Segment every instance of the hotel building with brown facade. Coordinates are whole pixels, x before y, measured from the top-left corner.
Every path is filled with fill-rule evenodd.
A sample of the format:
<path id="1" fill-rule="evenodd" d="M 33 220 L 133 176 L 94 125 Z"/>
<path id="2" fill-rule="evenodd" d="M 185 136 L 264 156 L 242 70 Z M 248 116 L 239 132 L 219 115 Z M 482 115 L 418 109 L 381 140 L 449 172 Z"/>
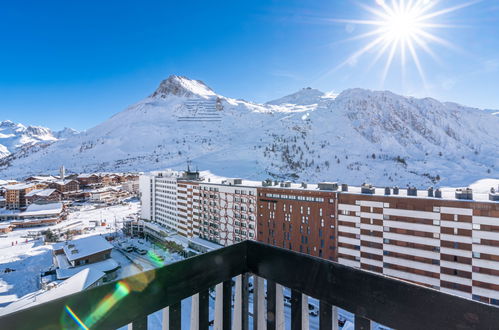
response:
<path id="1" fill-rule="evenodd" d="M 265 186 L 258 188 L 258 197 L 257 208 L 258 212 L 257 235 L 258 241 L 335 261 L 337 260 L 337 239 L 336 217 L 337 185 L 324 183 L 317 185 L 300 185 L 288 183 L 273 183 L 268 180 Z"/>

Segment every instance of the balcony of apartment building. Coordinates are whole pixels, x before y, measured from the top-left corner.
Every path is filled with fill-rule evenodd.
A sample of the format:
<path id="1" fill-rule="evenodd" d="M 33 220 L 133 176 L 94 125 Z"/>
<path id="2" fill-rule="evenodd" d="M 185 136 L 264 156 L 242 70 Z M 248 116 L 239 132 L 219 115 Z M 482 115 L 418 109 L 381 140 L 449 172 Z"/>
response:
<path id="1" fill-rule="evenodd" d="M 41 304 L 0 317 L 0 329 L 57 329 L 61 328 L 88 329 L 116 329 L 127 325 L 132 329 L 148 329 L 148 315 L 160 311 L 162 318 L 162 329 L 229 329 L 247 329 L 251 326 L 255 329 L 306 329 L 310 321 L 308 297 L 315 298 L 318 303 L 317 328 L 322 329 L 338 329 L 338 308 L 351 312 L 356 329 L 370 329 L 373 322 L 397 329 L 497 329 L 499 325 L 499 309 L 493 306 L 451 295 L 381 275 L 348 267 L 329 261 L 251 241 L 250 240 L 104 285 Z M 187 325 L 181 301 L 190 297 L 193 301 Z M 210 307 L 214 304 L 214 312 L 210 313 Z M 284 313 L 284 303 L 288 312 Z"/>

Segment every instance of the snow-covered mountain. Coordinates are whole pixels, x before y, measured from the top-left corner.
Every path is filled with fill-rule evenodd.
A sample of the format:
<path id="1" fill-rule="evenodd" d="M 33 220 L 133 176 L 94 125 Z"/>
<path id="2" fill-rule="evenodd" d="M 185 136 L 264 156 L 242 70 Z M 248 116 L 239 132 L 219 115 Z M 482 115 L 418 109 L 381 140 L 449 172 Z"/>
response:
<path id="1" fill-rule="evenodd" d="M 202 169 L 208 169 L 220 175 L 260 179 L 270 177 L 300 181 L 336 180 L 353 184 L 369 182 L 379 185 L 402 185 L 411 184 L 424 187 L 431 184 L 464 185 L 485 177 L 498 178 L 499 158 L 499 118 L 483 111 L 450 103 L 442 103 L 432 99 L 418 99 L 396 95 L 392 93 L 355 89 L 346 90 L 334 98 L 314 89 L 306 89 L 266 104 L 258 104 L 221 96 L 202 82 L 178 76 L 172 76 L 164 80 L 153 94 L 112 117 L 98 126 L 43 148 L 23 150 L 5 158 L 0 164 L 0 176 L 20 177 L 39 172 L 56 172 L 61 164 L 74 171 L 145 171 L 170 167 L 182 169 L 188 160 Z"/>
<path id="2" fill-rule="evenodd" d="M 5 157 L 22 149 L 28 149 L 36 145 L 41 144 L 46 145 L 73 135 L 78 133 L 77 131 L 67 128 L 60 131 L 54 132 L 48 128 L 39 126 L 25 126 L 19 123 L 15 123 L 9 120 L 0 121 L 0 159 Z"/>

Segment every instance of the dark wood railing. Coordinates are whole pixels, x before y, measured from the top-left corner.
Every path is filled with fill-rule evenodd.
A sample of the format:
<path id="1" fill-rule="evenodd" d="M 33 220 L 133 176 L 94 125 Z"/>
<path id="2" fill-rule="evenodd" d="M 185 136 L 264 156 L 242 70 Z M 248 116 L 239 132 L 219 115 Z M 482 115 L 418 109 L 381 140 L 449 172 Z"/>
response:
<path id="1" fill-rule="evenodd" d="M 222 329 L 248 329 L 250 314 L 255 328 L 265 326 L 269 329 L 281 329 L 283 320 L 282 305 L 282 286 L 291 289 L 291 329 L 301 329 L 307 308 L 303 305 L 304 295 L 318 299 L 320 303 L 319 323 L 320 329 L 337 329 L 336 308 L 342 308 L 355 314 L 355 329 L 370 329 L 371 320 L 395 329 L 499 329 L 499 308 L 469 300 L 373 273 L 352 268 L 317 258 L 251 241 L 241 243 L 184 260 L 173 264 L 9 314 L 0 317 L 0 329 L 51 329 L 68 328 L 115 329 L 132 323 L 133 329 L 147 329 L 147 315 L 166 308 L 164 315 L 169 329 L 181 329 L 181 300 L 196 295 L 197 308 L 192 310 L 200 330 L 210 327 L 209 311 L 210 289 L 218 284 L 217 296 L 221 293 L 221 310 L 217 316 Z M 253 310 L 249 312 L 249 299 L 248 278 L 253 275 Z M 236 277 L 236 299 L 233 307 L 233 281 Z"/>

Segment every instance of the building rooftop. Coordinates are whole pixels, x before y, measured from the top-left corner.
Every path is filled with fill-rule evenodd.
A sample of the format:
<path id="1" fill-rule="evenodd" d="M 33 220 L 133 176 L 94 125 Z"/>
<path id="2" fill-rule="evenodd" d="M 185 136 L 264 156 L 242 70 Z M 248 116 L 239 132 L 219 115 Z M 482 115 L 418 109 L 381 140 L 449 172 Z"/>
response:
<path id="1" fill-rule="evenodd" d="M 63 204 L 60 202 L 55 202 L 57 203 L 39 204 L 31 204 L 27 207 L 26 211 L 21 213 L 20 215 L 25 216 L 45 215 L 46 214 L 58 214 L 62 212 L 63 208 Z"/>
<path id="2" fill-rule="evenodd" d="M 105 273 L 93 269 L 87 268 L 82 270 L 75 275 L 62 282 L 54 288 L 47 291 L 39 291 L 31 293 L 12 303 L 0 310 L 0 315 L 4 315 L 16 311 L 37 305 L 75 293 L 79 292 L 86 289 L 95 283 L 103 277 Z"/>
<path id="3" fill-rule="evenodd" d="M 8 190 L 22 190 L 30 188 L 34 186 L 34 184 L 18 183 L 19 184 L 14 184 L 6 186 L 5 188 Z"/>
<path id="4" fill-rule="evenodd" d="M 198 237 L 194 237 L 187 239 L 191 242 L 197 245 L 203 246 L 204 247 L 211 251 L 212 250 L 214 250 L 222 248 L 223 246 L 206 240 Z"/>
<path id="5" fill-rule="evenodd" d="M 65 254 L 68 260 L 71 261 L 83 258 L 91 255 L 109 250 L 111 250 L 113 247 L 105 238 L 99 235 L 91 236 L 70 241 L 66 242 L 63 248 Z"/>
<path id="6" fill-rule="evenodd" d="M 38 196 L 43 197 L 47 197 L 49 196 L 57 190 L 54 189 L 35 189 L 37 190 L 33 190 L 26 194 L 26 197 Z"/>
<path id="7" fill-rule="evenodd" d="M 461 199 L 456 197 L 456 191 L 463 188 L 455 188 L 447 187 L 439 188 L 441 193 L 441 197 L 435 197 L 436 188 L 433 189 L 433 196 L 429 196 L 428 189 L 417 189 L 417 196 L 410 195 L 409 191 L 416 188 L 398 188 L 398 194 L 394 194 L 394 187 L 390 187 L 390 195 L 385 194 L 385 188 L 372 187 L 374 192 L 370 194 L 362 193 L 362 186 L 348 186 L 348 191 L 341 191 L 341 186 L 339 190 L 341 193 L 360 194 L 364 195 L 381 196 L 399 197 L 410 198 L 422 198 L 442 200 L 470 201 L 470 202 L 474 201 L 487 202 L 498 203 L 489 200 L 489 193 L 478 191 L 473 191 L 472 199 Z"/>
<path id="8" fill-rule="evenodd" d="M 112 271 L 120 267 L 119 263 L 111 258 L 100 262 L 74 267 L 58 268 L 56 271 L 56 276 L 58 280 L 64 280 L 71 277 L 85 269 L 90 269 L 94 271 L 102 272 L 104 273 Z"/>

